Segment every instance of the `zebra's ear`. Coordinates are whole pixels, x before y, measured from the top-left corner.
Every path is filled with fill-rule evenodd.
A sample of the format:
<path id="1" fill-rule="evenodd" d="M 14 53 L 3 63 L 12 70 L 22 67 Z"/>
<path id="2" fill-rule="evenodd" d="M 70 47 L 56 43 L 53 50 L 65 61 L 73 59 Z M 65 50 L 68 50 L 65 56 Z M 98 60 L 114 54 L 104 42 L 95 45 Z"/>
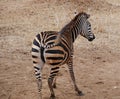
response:
<path id="1" fill-rule="evenodd" d="M 87 14 L 87 20 L 90 16 L 90 14 Z"/>
<path id="2" fill-rule="evenodd" d="M 74 14 L 75 17 L 78 13 L 75 9 Z"/>

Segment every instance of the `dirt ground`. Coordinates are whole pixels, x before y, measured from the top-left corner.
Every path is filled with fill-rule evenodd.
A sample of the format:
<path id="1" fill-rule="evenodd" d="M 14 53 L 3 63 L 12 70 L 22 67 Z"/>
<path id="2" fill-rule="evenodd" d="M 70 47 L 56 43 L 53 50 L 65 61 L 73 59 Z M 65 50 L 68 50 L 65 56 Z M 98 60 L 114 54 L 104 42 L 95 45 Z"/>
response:
<path id="1" fill-rule="evenodd" d="M 85 95 L 81 97 L 76 95 L 70 78 L 68 70 L 66 65 L 62 66 L 60 73 L 57 80 L 57 89 L 55 89 L 55 92 L 57 99 L 120 99 L 120 38 L 120 0 L 0 0 L 0 99 L 38 99 L 37 88 L 36 80 L 35 80 L 33 67 L 32 64 L 30 51 L 31 49 L 31 43 L 35 35 L 39 32 L 49 30 L 53 30 L 58 31 L 74 17 L 75 12 L 85 11 L 91 15 L 90 19 L 89 19 L 92 25 L 92 29 L 95 35 L 96 35 L 96 39 L 92 42 L 88 42 L 85 38 L 79 36 L 74 44 L 75 51 L 74 52 L 74 70 L 76 78 L 76 81 L 79 87 L 84 93 Z M 49 74 L 49 66 L 45 65 L 43 72 L 43 90 L 42 88 L 43 99 L 49 99 L 50 93 L 47 82 L 47 78 Z"/>

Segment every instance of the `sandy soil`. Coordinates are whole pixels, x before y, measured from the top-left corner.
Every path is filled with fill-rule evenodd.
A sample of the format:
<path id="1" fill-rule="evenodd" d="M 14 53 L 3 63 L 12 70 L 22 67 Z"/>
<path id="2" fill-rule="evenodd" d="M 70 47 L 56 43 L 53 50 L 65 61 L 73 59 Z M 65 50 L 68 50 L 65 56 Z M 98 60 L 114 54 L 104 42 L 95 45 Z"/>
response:
<path id="1" fill-rule="evenodd" d="M 54 30 L 58 31 L 68 22 L 74 17 L 74 12 L 85 11 L 91 15 L 90 21 L 92 24 L 93 31 L 97 38 L 91 43 L 82 37 L 78 37 L 74 45 L 75 50 L 74 55 L 74 69 L 77 83 L 79 87 L 84 93 L 85 95 L 81 97 L 77 96 L 74 91 L 70 77 L 68 71 L 66 64 L 61 69 L 60 74 L 57 81 L 57 88 L 55 91 L 57 99 L 116 99 L 120 99 L 120 38 L 120 0 L 53 0 L 0 0 L 0 99 L 38 99 L 37 88 L 35 77 L 30 54 L 31 44 L 34 36 L 39 32 L 47 30 Z M 49 66 L 45 65 L 45 67 L 43 70 L 43 88 L 42 93 L 43 95 L 43 99 L 49 99 L 50 93 L 47 83 L 47 79 L 49 70 Z"/>

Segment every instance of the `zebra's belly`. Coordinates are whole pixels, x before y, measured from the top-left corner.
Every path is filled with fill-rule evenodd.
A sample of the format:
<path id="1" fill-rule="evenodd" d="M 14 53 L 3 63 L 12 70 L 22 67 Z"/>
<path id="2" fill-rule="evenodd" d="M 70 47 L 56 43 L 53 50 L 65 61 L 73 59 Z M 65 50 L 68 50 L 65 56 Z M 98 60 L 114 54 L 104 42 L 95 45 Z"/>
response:
<path id="1" fill-rule="evenodd" d="M 68 57 L 68 55 L 66 51 L 64 51 L 64 49 L 60 46 L 57 46 L 47 49 L 44 50 L 44 55 L 45 63 L 51 65 L 61 65 L 65 64 Z"/>

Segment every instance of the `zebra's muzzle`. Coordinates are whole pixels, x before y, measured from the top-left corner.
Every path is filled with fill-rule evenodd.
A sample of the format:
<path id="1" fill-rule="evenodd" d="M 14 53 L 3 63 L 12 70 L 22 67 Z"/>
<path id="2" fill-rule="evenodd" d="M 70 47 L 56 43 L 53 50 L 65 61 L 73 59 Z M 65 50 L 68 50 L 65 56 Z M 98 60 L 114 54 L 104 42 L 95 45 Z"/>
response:
<path id="1" fill-rule="evenodd" d="M 94 35 L 90 35 L 90 38 L 89 36 L 88 41 L 92 41 L 96 38 L 95 37 Z"/>

